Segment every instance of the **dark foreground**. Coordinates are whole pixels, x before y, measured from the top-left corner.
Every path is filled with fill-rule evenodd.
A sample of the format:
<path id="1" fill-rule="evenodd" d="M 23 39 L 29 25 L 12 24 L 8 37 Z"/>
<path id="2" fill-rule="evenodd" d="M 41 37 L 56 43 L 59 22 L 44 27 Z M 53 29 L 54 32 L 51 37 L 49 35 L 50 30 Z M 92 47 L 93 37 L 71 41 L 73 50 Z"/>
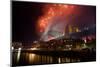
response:
<path id="1" fill-rule="evenodd" d="M 89 50 L 85 49 L 86 50 L 76 51 L 48 51 L 40 50 L 42 51 L 38 50 L 34 50 L 33 51 L 31 50 L 30 50 L 26 51 L 28 50 L 23 50 L 15 52 L 16 51 L 12 52 L 12 66 L 20 66 L 33 65 L 37 65 L 50 64 L 54 64 L 67 63 L 82 62 L 96 61 L 96 51 Z"/>

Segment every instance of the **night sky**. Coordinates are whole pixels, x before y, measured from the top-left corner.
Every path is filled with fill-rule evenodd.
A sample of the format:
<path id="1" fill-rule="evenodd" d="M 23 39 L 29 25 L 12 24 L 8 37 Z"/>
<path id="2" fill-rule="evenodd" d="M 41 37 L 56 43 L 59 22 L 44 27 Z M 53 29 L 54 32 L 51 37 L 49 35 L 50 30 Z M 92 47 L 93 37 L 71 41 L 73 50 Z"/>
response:
<path id="1" fill-rule="evenodd" d="M 44 12 L 42 10 L 44 6 L 45 5 L 41 3 L 27 2 L 23 2 L 13 1 L 12 4 L 12 39 L 13 41 L 26 42 L 31 42 L 38 39 L 39 38 L 36 27 L 37 27 L 37 20 L 40 19 L 38 18 L 44 14 Z M 76 11 L 74 11 L 73 15 L 70 16 L 73 16 L 69 19 L 67 20 L 69 20 L 68 24 L 76 25 L 77 26 L 81 27 L 88 26 L 92 25 L 96 23 L 96 7 L 94 6 L 76 6 L 78 7 Z"/>
<path id="2" fill-rule="evenodd" d="M 26 41 L 31 41 L 37 39 L 36 28 L 35 30 L 36 26 L 35 28 L 36 25 L 36 22 L 38 18 L 39 15 L 42 15 L 41 9 L 42 7 L 38 5 L 37 7 L 37 5 L 33 3 L 23 2 L 12 2 L 12 40 L 15 41 L 23 41 L 21 42 Z"/>

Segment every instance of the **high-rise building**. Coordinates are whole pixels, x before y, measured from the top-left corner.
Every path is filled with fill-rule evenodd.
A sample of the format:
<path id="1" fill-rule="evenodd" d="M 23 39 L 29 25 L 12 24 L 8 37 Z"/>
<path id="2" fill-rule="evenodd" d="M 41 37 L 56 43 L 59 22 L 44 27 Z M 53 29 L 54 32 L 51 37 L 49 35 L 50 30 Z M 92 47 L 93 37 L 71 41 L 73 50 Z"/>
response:
<path id="1" fill-rule="evenodd" d="M 69 33 L 80 32 L 80 29 L 76 26 L 69 25 L 68 27 Z"/>
<path id="2" fill-rule="evenodd" d="M 67 32 L 72 33 L 73 31 L 71 24 L 70 26 L 69 24 L 68 29 L 69 31 Z"/>
<path id="3" fill-rule="evenodd" d="M 72 25 L 67 25 L 65 29 L 65 36 L 69 36 L 69 34 L 74 33 L 80 32 L 81 30 L 80 31 L 79 27 Z"/>

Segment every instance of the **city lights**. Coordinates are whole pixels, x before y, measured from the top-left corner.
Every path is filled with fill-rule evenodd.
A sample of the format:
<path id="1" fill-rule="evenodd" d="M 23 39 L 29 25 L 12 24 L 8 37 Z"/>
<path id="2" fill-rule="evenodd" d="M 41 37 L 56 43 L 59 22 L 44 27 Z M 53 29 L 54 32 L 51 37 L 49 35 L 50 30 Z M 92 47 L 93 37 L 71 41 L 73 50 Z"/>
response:
<path id="1" fill-rule="evenodd" d="M 96 61 L 96 6 L 84 5 L 65 4 L 55 3 L 42 3 L 33 2 L 35 3 L 25 2 L 19 2 L 15 1 L 11 4 L 13 5 L 12 10 L 12 18 L 13 16 L 12 23 L 12 44 L 11 48 L 12 52 L 12 66 L 17 66 L 34 65 L 49 64 L 53 64 L 68 63 L 81 62 Z"/>
<path id="2" fill-rule="evenodd" d="M 31 48 L 31 50 L 38 50 L 38 48 Z"/>

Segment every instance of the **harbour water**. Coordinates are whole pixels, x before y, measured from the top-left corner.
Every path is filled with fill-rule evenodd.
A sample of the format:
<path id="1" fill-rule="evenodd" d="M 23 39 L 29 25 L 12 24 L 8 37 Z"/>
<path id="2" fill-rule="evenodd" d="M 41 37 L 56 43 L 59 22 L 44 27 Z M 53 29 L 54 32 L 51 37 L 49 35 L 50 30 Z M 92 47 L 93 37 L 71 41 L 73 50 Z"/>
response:
<path id="1" fill-rule="evenodd" d="M 35 65 L 50 64 L 54 64 L 69 63 L 80 62 L 95 61 L 96 60 L 95 53 L 96 52 L 92 53 L 94 52 L 90 53 L 91 52 L 86 53 L 82 52 L 84 53 L 79 54 L 71 53 L 73 54 L 69 56 L 68 57 L 69 53 L 67 52 L 61 52 L 61 55 L 59 52 L 60 56 L 59 54 L 59 57 L 57 51 L 56 53 L 50 52 L 52 53 L 47 55 L 46 52 L 42 52 L 45 54 L 39 53 L 41 54 L 37 54 L 33 52 L 21 52 L 21 50 L 17 51 L 19 52 L 13 52 L 12 55 L 12 65 L 15 66 L 22 66 L 31 65 Z M 62 53 L 66 53 L 66 54 L 67 56 L 63 56 L 63 54 Z M 54 55 L 51 55 L 52 54 Z M 68 55 L 67 54 L 68 53 Z"/>

